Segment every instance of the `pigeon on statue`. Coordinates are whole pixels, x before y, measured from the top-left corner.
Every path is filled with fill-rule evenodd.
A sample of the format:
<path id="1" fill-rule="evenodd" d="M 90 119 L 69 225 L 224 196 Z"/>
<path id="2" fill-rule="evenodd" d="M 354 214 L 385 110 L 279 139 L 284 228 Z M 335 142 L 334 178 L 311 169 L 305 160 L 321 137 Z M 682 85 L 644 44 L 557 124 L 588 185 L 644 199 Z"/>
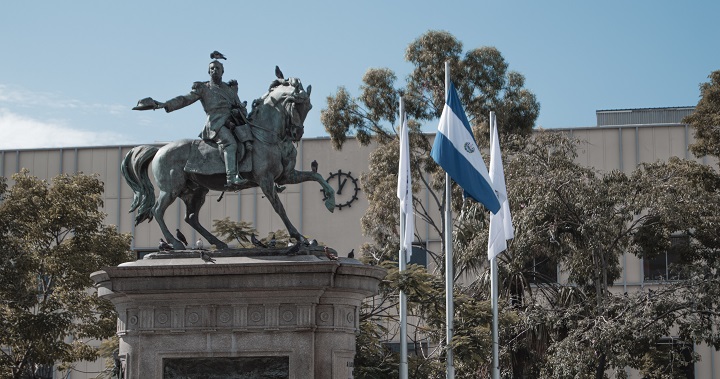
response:
<path id="1" fill-rule="evenodd" d="M 202 250 L 203 248 L 203 243 L 202 239 L 198 239 L 196 242 L 195 248 L 199 250 Z"/>
<path id="2" fill-rule="evenodd" d="M 348 254 L 348 258 L 353 258 L 355 257 L 354 252 L 354 247 Z"/>
<path id="3" fill-rule="evenodd" d="M 215 259 L 214 259 L 210 256 L 208 252 L 204 251 L 200 251 L 201 259 L 207 263 L 209 262 L 211 263 L 215 263 Z"/>
<path id="4" fill-rule="evenodd" d="M 276 239 L 275 234 L 273 233 L 270 240 L 268 244 L 269 247 L 275 247 L 277 242 Z"/>
<path id="5" fill-rule="evenodd" d="M 187 240 L 184 234 L 178 229 L 176 229 L 176 236 L 178 240 L 182 242 L 186 247 L 188 244 Z"/>
<path id="6" fill-rule="evenodd" d="M 267 248 L 267 246 L 257 239 L 255 234 L 253 232 L 251 235 L 251 241 L 255 247 Z"/>
<path id="7" fill-rule="evenodd" d="M 325 247 L 324 248 L 324 252 L 327 258 L 330 260 L 336 261 L 338 258 L 336 255 L 332 254 L 327 246 Z"/>
<path id="8" fill-rule="evenodd" d="M 311 169 L 313 173 L 317 173 L 319 164 L 318 163 L 316 160 L 313 160 L 313 162 L 311 162 Z"/>
<path id="9" fill-rule="evenodd" d="M 217 51 L 213 51 L 210 56 L 211 59 L 221 59 L 226 60 L 226 57 L 221 53 Z"/>
<path id="10" fill-rule="evenodd" d="M 171 245 L 170 245 L 162 238 L 160 238 L 158 247 L 160 251 L 168 251 L 173 249 Z"/>

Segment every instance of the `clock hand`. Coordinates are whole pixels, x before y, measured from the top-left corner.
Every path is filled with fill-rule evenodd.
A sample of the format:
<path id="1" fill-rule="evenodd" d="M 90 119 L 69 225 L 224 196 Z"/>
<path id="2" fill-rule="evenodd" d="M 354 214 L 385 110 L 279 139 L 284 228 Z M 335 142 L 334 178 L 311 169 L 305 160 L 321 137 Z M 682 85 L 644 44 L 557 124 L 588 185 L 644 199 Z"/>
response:
<path id="1" fill-rule="evenodd" d="M 340 195 L 343 188 L 348 179 L 346 177 L 340 184 L 338 189 L 337 194 Z"/>

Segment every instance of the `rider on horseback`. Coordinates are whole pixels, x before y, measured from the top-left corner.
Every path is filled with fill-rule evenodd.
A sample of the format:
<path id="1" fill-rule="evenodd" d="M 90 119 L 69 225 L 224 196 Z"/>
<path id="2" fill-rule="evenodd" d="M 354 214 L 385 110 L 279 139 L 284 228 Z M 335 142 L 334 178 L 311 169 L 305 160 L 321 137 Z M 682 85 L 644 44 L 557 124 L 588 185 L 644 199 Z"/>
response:
<path id="1" fill-rule="evenodd" d="M 238 96 L 237 81 L 232 80 L 228 83 L 222 82 L 224 68 L 221 62 L 214 60 L 209 65 L 208 72 L 212 80 L 206 82 L 195 82 L 189 94 L 176 97 L 164 103 L 155 102 L 155 109 L 163 108 L 168 112 L 180 109 L 200 100 L 207 115 L 207 119 L 203 130 L 199 135 L 203 140 L 216 142 L 223 156 L 226 165 L 227 187 L 237 187 L 246 183 L 247 179 L 241 178 L 238 173 L 238 163 L 244 156 L 252 151 L 252 136 L 247 123 L 247 112 L 246 105 L 240 101 Z"/>

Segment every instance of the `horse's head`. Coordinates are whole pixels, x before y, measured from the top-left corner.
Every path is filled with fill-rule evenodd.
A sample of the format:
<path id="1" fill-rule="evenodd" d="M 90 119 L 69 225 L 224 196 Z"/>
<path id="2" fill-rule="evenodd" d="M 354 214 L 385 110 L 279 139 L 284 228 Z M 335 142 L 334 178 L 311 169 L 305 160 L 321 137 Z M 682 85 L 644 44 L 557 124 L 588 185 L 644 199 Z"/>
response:
<path id="1" fill-rule="evenodd" d="M 311 86 L 308 86 L 307 91 L 304 89 L 300 79 L 296 78 L 281 79 L 274 80 L 271 85 L 266 99 L 271 99 L 272 103 L 282 106 L 285 110 L 286 124 L 286 135 L 296 142 L 300 140 L 304 132 L 304 122 L 308 112 L 313 108 L 310 100 Z"/>

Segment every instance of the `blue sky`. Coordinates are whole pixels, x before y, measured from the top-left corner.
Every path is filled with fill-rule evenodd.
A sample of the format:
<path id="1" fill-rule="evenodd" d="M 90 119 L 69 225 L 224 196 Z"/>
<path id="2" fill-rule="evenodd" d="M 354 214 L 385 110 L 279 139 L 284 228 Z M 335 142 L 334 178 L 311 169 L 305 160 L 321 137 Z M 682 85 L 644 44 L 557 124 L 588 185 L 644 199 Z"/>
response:
<path id="1" fill-rule="evenodd" d="M 294 76 L 313 86 L 313 108 L 306 121 L 306 137 L 326 136 L 319 112 L 326 107 L 326 98 L 343 85 L 355 96 L 366 69 L 386 66 L 397 73 L 399 87 L 412 67 L 403 59 L 406 46 L 427 30 L 446 30 L 458 38 L 466 49 L 484 46 L 497 46 L 512 69 L 525 75 L 527 88 L 535 93 L 541 106 L 537 127 L 556 128 L 596 125 L 595 110 L 695 105 L 699 98 L 698 86 L 712 71 L 720 69 L 720 30 L 717 26 L 719 1 L 479 1 L 214 1 L 23 1 L 3 2 L 0 8 L 0 149 L 153 143 L 197 136 L 205 120 L 200 103 L 169 114 L 162 111 L 131 111 L 138 99 L 149 96 L 161 101 L 189 92 L 193 81 L 206 81 L 210 52 L 217 49 L 226 55 L 224 80 L 238 79 L 241 99 L 250 101 L 262 94 L 274 77 L 274 67 L 278 64 L 287 76 Z"/>

